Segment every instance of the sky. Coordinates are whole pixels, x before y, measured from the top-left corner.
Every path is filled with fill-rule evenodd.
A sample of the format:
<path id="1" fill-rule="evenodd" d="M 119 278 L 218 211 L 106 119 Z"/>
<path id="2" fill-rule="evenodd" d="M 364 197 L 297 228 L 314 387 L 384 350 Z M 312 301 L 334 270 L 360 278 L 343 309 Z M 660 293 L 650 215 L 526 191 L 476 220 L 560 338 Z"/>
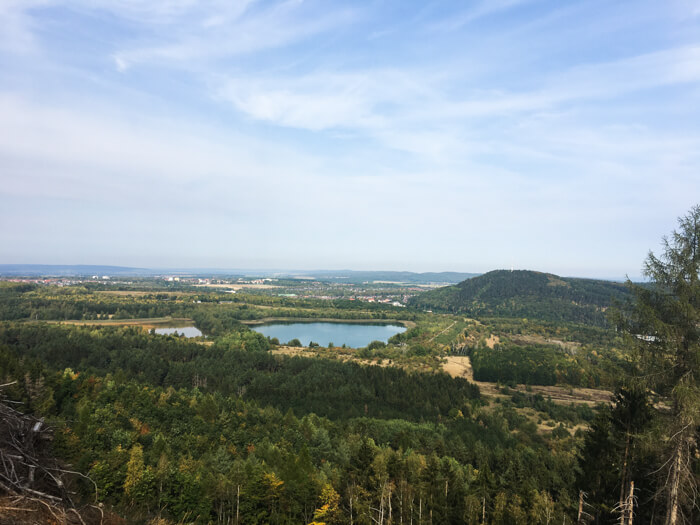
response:
<path id="1" fill-rule="evenodd" d="M 532 269 L 564 275 L 612 278 L 640 275 L 644 258 L 677 226 L 677 219 L 700 201 L 700 0 L 572 0 L 396 1 L 112 0 L 0 0 L 0 263 L 103 264 L 142 267 L 332 269 L 483 272 L 498 268 Z"/>

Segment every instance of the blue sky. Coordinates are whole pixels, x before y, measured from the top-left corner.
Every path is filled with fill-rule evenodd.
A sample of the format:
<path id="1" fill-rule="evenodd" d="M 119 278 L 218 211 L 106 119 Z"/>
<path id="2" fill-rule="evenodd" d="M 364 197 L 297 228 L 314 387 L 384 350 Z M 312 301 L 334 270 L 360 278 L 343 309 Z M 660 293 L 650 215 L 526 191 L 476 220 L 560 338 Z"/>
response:
<path id="1" fill-rule="evenodd" d="M 0 263 L 111 264 L 151 267 L 444 270 L 481 272 L 511 266 L 568 275 L 615 277 L 639 275 L 643 259 L 676 226 L 676 218 L 700 201 L 700 2 L 687 0 L 649 1 L 566 1 L 507 0 L 438 2 L 385 1 L 87 0 L 2 0 L 0 12 Z"/>

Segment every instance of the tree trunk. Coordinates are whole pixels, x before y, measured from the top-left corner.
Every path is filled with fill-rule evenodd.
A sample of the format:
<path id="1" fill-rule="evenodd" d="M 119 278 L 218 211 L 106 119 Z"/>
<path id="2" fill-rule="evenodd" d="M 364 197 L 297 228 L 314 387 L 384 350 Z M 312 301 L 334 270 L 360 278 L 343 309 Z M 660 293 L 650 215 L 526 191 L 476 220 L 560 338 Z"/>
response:
<path id="1" fill-rule="evenodd" d="M 681 472 L 683 461 L 683 443 L 681 441 L 674 451 L 674 457 L 672 461 L 668 492 L 667 507 L 667 512 L 665 525 L 677 525 L 678 521 L 679 505 L 679 496 Z"/>
<path id="2" fill-rule="evenodd" d="M 388 524 L 392 524 L 392 490 L 390 486 L 389 490 L 388 499 Z"/>
<path id="3" fill-rule="evenodd" d="M 235 520 L 236 525 L 239 525 L 240 521 L 239 522 L 239 517 L 240 497 L 240 485 L 241 484 L 237 485 L 237 489 L 236 508 L 236 522 Z"/>
<path id="4" fill-rule="evenodd" d="M 353 525 L 353 501 L 352 492 L 349 499 L 350 520 L 350 525 Z"/>
<path id="5" fill-rule="evenodd" d="M 580 490 L 579 493 L 579 503 L 577 519 L 577 524 L 580 524 L 581 522 L 583 510 L 583 503 L 584 499 L 582 490 Z"/>
<path id="6" fill-rule="evenodd" d="M 625 508 L 626 497 L 625 496 L 626 479 L 627 475 L 627 468 L 629 449 L 630 442 L 629 425 L 626 434 L 626 440 L 625 449 L 622 468 L 621 479 L 621 484 L 619 500 L 619 508 L 621 509 Z M 622 523 L 624 524 L 624 512 L 623 515 L 623 519 Z"/>
<path id="7" fill-rule="evenodd" d="M 627 510 L 628 512 L 627 525 L 633 525 L 634 507 L 634 481 L 630 481 L 630 488 L 628 496 L 628 501 Z"/>

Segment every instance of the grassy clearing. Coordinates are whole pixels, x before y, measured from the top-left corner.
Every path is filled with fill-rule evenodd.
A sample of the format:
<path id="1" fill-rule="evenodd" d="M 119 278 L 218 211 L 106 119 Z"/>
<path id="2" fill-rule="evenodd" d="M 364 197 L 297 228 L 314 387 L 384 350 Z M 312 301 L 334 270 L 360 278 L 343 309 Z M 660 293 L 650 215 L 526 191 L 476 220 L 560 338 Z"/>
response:
<path id="1" fill-rule="evenodd" d="M 153 328 L 190 326 L 194 325 L 194 320 L 187 318 L 177 318 L 169 317 L 149 318 L 125 319 L 84 320 L 71 320 L 49 321 L 42 321 L 54 324 L 63 324 L 83 326 L 138 326 L 144 329 L 149 330 Z"/>
<path id="2" fill-rule="evenodd" d="M 609 403 L 612 398 L 612 393 L 605 390 L 586 388 L 575 388 L 563 386 L 517 385 L 509 389 L 526 394 L 540 394 L 545 397 L 550 397 L 553 402 L 560 404 L 580 403 L 594 406 L 600 403 Z M 483 395 L 495 397 L 508 397 L 501 392 L 501 387 L 498 383 L 474 381 L 470 358 L 466 356 L 449 356 L 443 362 L 442 369 L 452 377 L 462 377 L 478 385 Z"/>
<path id="3" fill-rule="evenodd" d="M 181 291 L 174 292 L 176 291 L 144 290 L 99 290 L 92 292 L 97 295 L 116 296 L 121 296 L 125 297 L 132 296 L 137 297 L 161 295 L 168 295 L 172 296 L 183 295 L 193 295 L 193 292 Z"/>

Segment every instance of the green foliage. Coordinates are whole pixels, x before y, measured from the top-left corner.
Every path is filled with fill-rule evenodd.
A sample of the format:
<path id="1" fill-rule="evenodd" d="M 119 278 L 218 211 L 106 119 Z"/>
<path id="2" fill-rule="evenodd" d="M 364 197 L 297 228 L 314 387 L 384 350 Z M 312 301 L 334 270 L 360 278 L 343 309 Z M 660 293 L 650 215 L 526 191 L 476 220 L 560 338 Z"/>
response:
<path id="1" fill-rule="evenodd" d="M 365 367 L 353 363 L 273 356 L 265 352 L 269 344 L 265 337 L 244 327 L 218 339 L 213 345 L 207 346 L 170 336 L 151 335 L 137 328 L 97 327 L 77 327 L 35 324 L 0 325 L 0 344 L 12 345 L 18 354 L 38 359 L 60 370 L 70 367 L 102 375 L 110 373 L 160 386 L 183 388 L 195 386 L 204 390 L 230 395 L 242 395 L 284 410 L 291 408 L 298 413 L 314 412 L 329 417 L 350 417 L 368 413 L 379 418 L 404 417 L 416 419 L 446 415 L 451 407 L 479 397 L 479 389 L 462 378 L 452 379 L 442 374 L 410 374 L 398 368 Z"/>
<path id="2" fill-rule="evenodd" d="M 471 316 L 531 318 L 552 321 L 564 321 L 596 325 L 606 325 L 605 308 L 611 305 L 613 298 L 622 299 L 629 295 L 624 285 L 610 282 L 585 279 L 565 278 L 533 271 L 514 271 L 498 270 L 463 281 L 457 285 L 437 289 L 414 297 L 409 304 L 417 308 L 454 313 L 463 313 Z"/>
<path id="3" fill-rule="evenodd" d="M 544 414 L 551 419 L 557 421 L 565 421 L 573 424 L 591 422 L 596 415 L 596 411 L 586 404 L 572 404 L 567 406 L 555 403 L 550 399 L 546 398 L 540 394 L 527 394 L 519 392 L 514 392 L 511 397 L 512 405 L 518 408 L 532 408 Z"/>
<path id="4" fill-rule="evenodd" d="M 659 468 L 666 480 L 660 491 L 665 499 L 659 502 L 665 512 L 667 523 L 674 523 L 697 510 L 695 494 L 700 483 L 700 464 L 697 453 L 700 442 L 700 206 L 694 206 L 687 215 L 679 219 L 679 229 L 663 240 L 663 252 L 659 257 L 650 252 L 644 264 L 644 275 L 651 280 L 648 286 L 632 286 L 635 301 L 619 311 L 616 319 L 620 328 L 627 334 L 629 346 L 634 349 L 639 359 L 639 384 L 667 397 L 670 410 L 666 417 L 661 415 L 664 431 L 652 438 L 655 442 L 661 459 Z"/>
<path id="5" fill-rule="evenodd" d="M 151 283 L 148 290 L 138 289 L 139 295 L 131 295 L 130 291 L 106 290 L 104 286 L 70 287 L 39 286 L 20 283 L 0 283 L 0 320 L 95 320 L 154 319 L 167 317 L 192 318 L 200 330 L 211 336 L 220 335 L 235 329 L 240 322 L 266 318 L 335 319 L 415 319 L 417 314 L 408 310 L 378 303 L 368 303 L 348 300 L 328 301 L 308 299 L 295 299 L 260 295 L 238 294 L 232 296 L 218 292 L 187 289 L 181 286 L 174 287 L 167 293 L 158 292 L 159 283 Z"/>
<path id="6" fill-rule="evenodd" d="M 531 512 L 530 487 L 545 487 L 555 501 L 571 485 L 572 455 L 551 456 L 547 441 L 533 433 L 516 416 L 482 412 L 475 388 L 442 374 L 409 374 L 397 369 L 359 366 L 320 360 L 279 359 L 264 352 L 231 348 L 231 344 L 245 345 L 246 334 L 207 346 L 173 337 L 156 336 L 137 329 L 68 327 L 33 324 L 1 326 L 0 332 L 3 372 L 9 378 L 34 374 L 32 384 L 39 378 L 56 401 L 46 414 L 59 429 L 55 441 L 56 452 L 97 481 L 99 499 L 135 521 L 159 514 L 172 520 L 202 523 L 239 518 L 242 523 L 300 523 L 323 517 L 330 523 L 347 523 L 351 498 L 355 523 L 371 523 L 374 510 L 391 500 L 395 515 L 418 522 L 417 500 L 421 500 L 423 519 L 430 512 L 440 523 L 461 523 L 469 511 L 465 503 L 486 497 L 489 513 L 502 492 L 512 501 L 504 520 Z M 557 441 L 566 449 L 573 446 L 568 434 Z M 15 392 L 28 400 L 27 384 Z M 199 387 L 191 389 L 193 374 L 199 374 Z M 89 499 L 92 489 L 85 486 L 84 495 Z M 513 424 L 522 431 L 512 435 Z M 332 419 L 317 416 L 326 412 Z M 146 354 L 152 361 L 144 365 Z"/>
<path id="7" fill-rule="evenodd" d="M 564 383 L 569 385 L 591 387 L 600 385 L 600 372 L 591 367 L 588 363 L 551 346 L 541 345 L 520 346 L 508 344 L 500 344 L 493 348 L 479 347 L 472 350 L 471 359 L 475 380 L 505 383 L 516 383 L 538 385 L 552 385 Z"/>
<path id="8" fill-rule="evenodd" d="M 641 389 L 622 387 L 617 390 L 614 403 L 598 413 L 585 437 L 584 445 L 581 451 L 581 469 L 578 475 L 579 485 L 585 487 L 597 518 L 606 521 L 617 521 L 618 513 L 614 510 L 623 498 L 630 480 L 635 482 L 637 494 L 642 494 L 648 496 L 640 499 L 635 514 L 639 517 L 648 516 L 654 513 L 652 496 L 655 491 L 655 477 L 652 472 L 657 469 L 653 452 L 640 436 L 654 415 L 646 393 Z"/>
<path id="9" fill-rule="evenodd" d="M 595 382 L 609 379 L 607 354 L 617 342 L 601 328 L 555 322 L 489 318 L 480 323 L 457 315 L 435 315 L 350 301 L 322 301 L 244 294 L 226 295 L 174 286 L 168 294 L 154 289 L 137 296 L 108 293 L 104 287 L 61 289 L 42 286 L 0 287 L 0 314 L 7 319 L 92 319 L 170 316 L 191 318 L 209 337 L 200 341 L 150 334 L 136 327 L 77 327 L 28 322 L 0 323 L 0 380 L 18 381 L 3 392 L 22 403 L 25 409 L 45 416 L 58 430 L 54 442 L 56 453 L 97 482 L 99 501 L 112 506 L 130 522 L 146 522 L 158 515 L 177 522 L 271 523 L 350 523 L 367 524 L 377 521 L 380 508 L 393 507 L 393 522 L 479 523 L 484 502 L 490 522 L 521 523 L 571 520 L 574 509 L 570 494 L 576 494 L 580 437 L 571 437 L 570 426 L 593 421 L 591 408 L 557 405 L 541 397 L 518 394 L 486 408 L 474 384 L 429 371 L 438 367 L 440 354 L 476 352 L 478 373 L 502 365 L 514 369 L 507 382 L 553 372 L 557 381 Z M 338 359 L 306 359 L 272 355 L 267 350 L 276 343 L 252 331 L 239 321 L 275 316 L 301 318 L 401 318 L 418 323 L 386 344 L 374 342 L 358 352 L 317 348 L 314 353 L 388 360 L 405 368 L 362 366 Z M 517 339 L 527 334 L 581 343 L 573 353 L 555 344 L 530 344 Z M 529 415 L 553 419 L 551 432 L 541 433 Z M 494 352 L 477 344 L 495 332 L 502 338 Z M 81 490 L 88 501 L 95 492 L 87 483 Z"/>

